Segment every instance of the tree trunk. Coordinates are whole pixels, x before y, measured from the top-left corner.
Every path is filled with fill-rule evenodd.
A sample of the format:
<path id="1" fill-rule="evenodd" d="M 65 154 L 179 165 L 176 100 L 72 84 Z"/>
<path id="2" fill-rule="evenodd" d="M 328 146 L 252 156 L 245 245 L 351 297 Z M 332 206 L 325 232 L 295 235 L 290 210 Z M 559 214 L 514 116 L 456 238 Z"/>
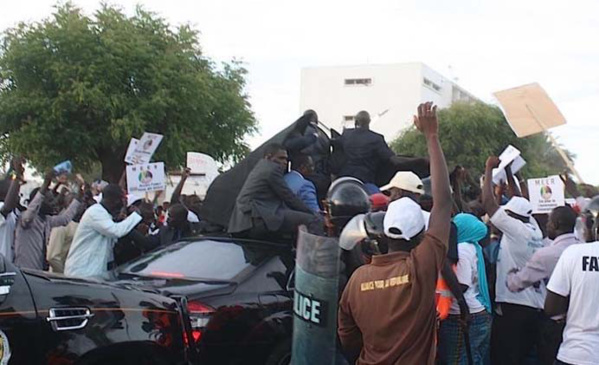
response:
<path id="1" fill-rule="evenodd" d="M 102 178 L 109 183 L 118 184 L 123 173 L 125 169 L 125 164 L 120 155 L 112 153 L 108 154 L 108 153 L 101 156 L 102 172 Z"/>

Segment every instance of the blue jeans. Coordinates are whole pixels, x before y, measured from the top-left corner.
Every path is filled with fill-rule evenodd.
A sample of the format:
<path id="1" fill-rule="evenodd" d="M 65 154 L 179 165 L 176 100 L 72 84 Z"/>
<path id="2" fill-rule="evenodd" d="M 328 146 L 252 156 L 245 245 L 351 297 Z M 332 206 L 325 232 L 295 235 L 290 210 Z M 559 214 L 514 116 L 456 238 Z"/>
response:
<path id="1" fill-rule="evenodd" d="M 468 364 L 464 333 L 462 327 L 459 322 L 460 315 L 450 315 L 447 319 L 441 322 L 439 334 L 439 346 L 438 350 L 439 364 L 444 365 L 466 365 Z M 485 365 L 490 363 L 490 357 L 489 353 L 491 333 L 492 317 L 488 312 L 482 311 L 481 313 L 471 314 L 471 320 L 468 331 L 469 333 L 470 346 L 474 365 Z"/>

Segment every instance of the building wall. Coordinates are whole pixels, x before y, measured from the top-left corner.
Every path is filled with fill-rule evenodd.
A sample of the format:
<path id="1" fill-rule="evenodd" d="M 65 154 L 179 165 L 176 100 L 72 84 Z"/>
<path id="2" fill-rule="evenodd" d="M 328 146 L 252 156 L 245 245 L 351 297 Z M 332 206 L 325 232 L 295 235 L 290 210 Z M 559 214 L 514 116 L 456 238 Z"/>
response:
<path id="1" fill-rule="evenodd" d="M 330 127 L 341 131 L 343 127 L 353 127 L 352 117 L 360 110 L 369 111 L 372 119 L 371 129 L 384 135 L 389 142 L 399 135 L 402 130 L 411 125 L 418 104 L 425 101 L 432 101 L 441 108 L 447 107 L 457 98 L 467 99 L 472 96 L 459 88 L 452 82 L 422 63 L 403 63 L 405 64 L 370 65 L 339 67 L 327 67 L 307 68 L 302 70 L 300 107 L 302 111 L 309 109 L 316 109 L 320 120 Z M 384 113 L 380 117 L 376 115 L 380 113 Z"/>

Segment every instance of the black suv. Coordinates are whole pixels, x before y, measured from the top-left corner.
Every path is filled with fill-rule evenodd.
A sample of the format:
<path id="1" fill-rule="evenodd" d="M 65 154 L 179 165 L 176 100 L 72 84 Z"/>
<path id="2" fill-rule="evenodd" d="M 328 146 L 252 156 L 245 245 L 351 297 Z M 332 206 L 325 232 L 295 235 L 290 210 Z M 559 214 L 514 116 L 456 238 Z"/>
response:
<path id="1" fill-rule="evenodd" d="M 118 284 L 157 289 L 165 295 L 187 296 L 193 336 L 199 354 L 200 364 L 289 364 L 291 355 L 293 293 L 290 284 L 295 263 L 291 247 L 271 243 L 237 239 L 204 237 L 179 242 L 152 252 L 116 269 L 113 274 Z"/>

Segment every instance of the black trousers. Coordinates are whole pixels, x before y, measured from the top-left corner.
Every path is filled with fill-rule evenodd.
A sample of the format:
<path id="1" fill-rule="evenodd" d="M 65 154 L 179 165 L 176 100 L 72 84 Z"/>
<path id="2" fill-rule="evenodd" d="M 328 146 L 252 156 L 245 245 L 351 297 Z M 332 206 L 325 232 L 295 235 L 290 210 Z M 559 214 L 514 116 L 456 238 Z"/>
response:
<path id="1" fill-rule="evenodd" d="M 565 321 L 557 322 L 544 315 L 541 320 L 537 351 L 540 365 L 553 365 L 556 361 L 559 348 L 562 342 L 565 325 Z"/>
<path id="2" fill-rule="evenodd" d="M 498 309 L 493 321 L 491 341 L 491 357 L 493 365 L 520 365 L 524 363 L 526 358 L 538 342 L 540 326 L 543 314 L 540 310 L 525 306 L 505 303 L 498 303 Z"/>

